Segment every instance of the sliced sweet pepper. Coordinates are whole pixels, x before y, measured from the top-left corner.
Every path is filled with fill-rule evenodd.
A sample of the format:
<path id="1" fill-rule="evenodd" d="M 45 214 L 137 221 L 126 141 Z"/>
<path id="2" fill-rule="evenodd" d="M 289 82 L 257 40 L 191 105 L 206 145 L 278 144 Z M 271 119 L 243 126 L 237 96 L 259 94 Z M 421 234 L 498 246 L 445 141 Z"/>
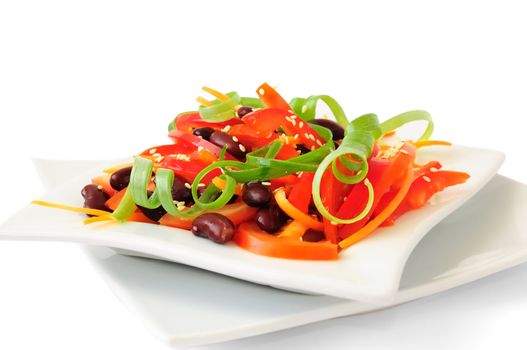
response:
<path id="1" fill-rule="evenodd" d="M 279 258 L 307 260 L 333 260 L 338 259 L 338 246 L 327 241 L 319 242 L 305 242 L 300 240 L 276 237 L 262 230 L 253 222 L 247 222 L 240 225 L 234 237 L 234 242 L 240 247 L 256 254 Z"/>

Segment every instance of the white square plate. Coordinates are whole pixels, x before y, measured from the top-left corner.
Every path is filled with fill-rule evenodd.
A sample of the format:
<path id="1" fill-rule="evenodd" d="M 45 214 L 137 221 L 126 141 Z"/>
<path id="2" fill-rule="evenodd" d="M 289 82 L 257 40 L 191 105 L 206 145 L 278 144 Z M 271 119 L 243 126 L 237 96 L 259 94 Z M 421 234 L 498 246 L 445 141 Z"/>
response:
<path id="1" fill-rule="evenodd" d="M 119 248 L 189 265 L 253 282 L 366 302 L 384 305 L 393 304 L 405 264 L 413 249 L 429 230 L 481 189 L 494 175 L 504 159 L 503 153 L 490 150 L 456 146 L 448 148 L 431 148 L 420 151 L 419 161 L 439 160 L 445 168 L 469 172 L 472 176 L 466 184 L 448 189 L 437 198 L 433 204 L 407 214 L 399 220 L 395 226 L 381 229 L 369 238 L 342 252 L 339 260 L 328 262 L 311 262 L 269 258 L 255 255 L 231 245 L 222 246 L 203 239 L 198 239 L 187 231 L 162 226 L 138 223 L 90 225 L 82 225 L 82 216 L 54 209 L 30 205 L 7 220 L 0 228 L 0 238 L 15 239 L 58 240 Z M 43 198 L 44 200 L 80 206 L 82 202 L 79 192 L 92 176 L 98 175 L 108 163 L 94 164 L 93 170 L 60 185 Z"/>
<path id="2" fill-rule="evenodd" d="M 383 307 L 327 296 L 302 295 L 254 284 L 183 265 L 156 260 L 129 257 L 115 254 L 110 249 L 101 247 L 86 247 L 86 254 L 116 295 L 145 325 L 160 340 L 174 346 L 195 346 L 248 337 L 328 319 L 378 310 Z M 391 306 L 417 299 L 458 286 L 527 261 L 527 233 L 523 218 L 527 210 L 527 186 L 498 175 L 481 191 L 455 212 L 432 229 L 416 247 L 407 262 L 398 291 Z M 333 323 L 241 342 L 225 344 L 214 348 L 229 349 L 266 348 L 265 344 L 280 348 L 285 342 L 291 347 L 291 339 L 303 338 L 305 342 L 315 342 L 328 336 L 344 338 L 358 348 L 380 338 L 388 342 L 392 339 L 412 339 L 414 345 L 421 341 L 424 345 L 439 328 L 448 333 L 445 325 L 458 329 L 474 323 L 473 315 L 489 315 L 501 303 L 513 308 L 525 301 L 524 292 L 527 269 L 522 268 L 481 283 L 446 297 L 388 313 L 377 313 L 368 317 L 337 321 Z M 477 326 L 464 330 L 468 338 L 478 335 Z M 514 295 L 522 295 L 521 301 L 514 302 Z M 478 310 L 468 314 L 465 309 Z M 488 319 L 483 317 L 482 323 L 488 324 Z M 425 332 L 414 334 L 416 328 Z M 420 327 L 426 318 L 426 328 Z"/>

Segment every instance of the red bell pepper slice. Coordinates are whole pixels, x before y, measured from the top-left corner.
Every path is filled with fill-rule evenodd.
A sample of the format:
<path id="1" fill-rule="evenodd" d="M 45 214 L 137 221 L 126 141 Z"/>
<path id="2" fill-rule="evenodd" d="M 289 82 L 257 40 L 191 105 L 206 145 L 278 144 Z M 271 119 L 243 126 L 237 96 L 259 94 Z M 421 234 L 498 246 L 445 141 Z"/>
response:
<path id="1" fill-rule="evenodd" d="M 212 128 L 216 130 L 220 130 L 229 125 L 233 125 L 240 124 L 241 120 L 238 118 L 233 118 L 227 121 L 214 123 L 208 122 L 201 118 L 199 112 L 193 112 L 195 113 L 181 114 L 175 118 L 175 123 L 176 129 L 182 131 L 186 133 L 192 133 L 193 129 L 198 128 L 204 127 L 208 127 Z"/>
<path id="2" fill-rule="evenodd" d="M 321 181 L 320 191 L 322 203 L 329 212 L 334 215 L 343 203 L 345 195 L 349 192 L 352 185 L 345 184 L 336 179 L 331 169 L 328 169 L 324 174 Z M 337 235 L 337 225 L 332 224 L 327 218 L 323 218 L 324 226 L 324 232 L 327 240 L 333 243 L 337 243 L 338 240 Z"/>
<path id="3" fill-rule="evenodd" d="M 299 182 L 294 186 L 289 194 L 288 199 L 291 204 L 304 213 L 308 214 L 309 205 L 311 201 L 312 195 L 312 184 L 314 176 L 314 172 L 303 172 L 299 177 Z"/>
<path id="4" fill-rule="evenodd" d="M 293 109 L 291 107 L 288 103 L 277 91 L 266 83 L 263 83 L 256 91 L 260 99 L 264 105 L 269 108 L 276 108 L 288 111 Z"/>
<path id="5" fill-rule="evenodd" d="M 169 133 L 169 137 L 174 141 L 174 149 L 178 149 L 177 153 L 188 154 L 192 152 L 200 149 L 201 146 L 205 150 L 207 150 L 213 154 L 218 158 L 221 151 L 221 148 L 210 142 L 192 134 L 188 134 L 184 132 L 178 130 L 174 130 Z M 235 159 L 226 152 L 225 159 Z"/>
<path id="6" fill-rule="evenodd" d="M 245 115 L 242 119 L 245 125 L 255 131 L 255 136 L 263 138 L 271 138 L 274 132 L 280 128 L 289 136 L 293 136 L 298 135 L 299 142 L 304 144 L 308 148 L 312 147 L 317 148 L 324 144 L 325 140 L 307 123 L 298 118 L 292 111 L 275 108 L 264 108 Z"/>
<path id="7" fill-rule="evenodd" d="M 247 204 L 240 200 L 235 203 L 226 205 L 218 210 L 210 211 L 221 214 L 229 218 L 233 223 L 236 227 L 242 223 L 253 219 L 257 211 L 257 208 L 250 207 Z M 169 214 L 165 214 L 160 220 L 159 223 L 163 225 L 185 229 L 190 230 L 192 226 L 193 217 L 182 217 L 174 216 Z"/>
<path id="8" fill-rule="evenodd" d="M 372 207 L 369 212 L 363 219 L 351 224 L 344 225 L 339 229 L 338 234 L 341 239 L 345 239 L 365 225 L 369 220 L 374 212 L 384 194 L 388 192 L 393 183 L 400 178 L 406 171 L 414 158 L 416 149 L 412 144 L 405 143 L 400 152 L 389 158 L 370 158 L 369 163 L 370 168 L 367 177 L 373 186 L 374 192 L 374 199 Z M 365 185 L 362 183 L 355 186 L 349 195 L 337 214 L 338 217 L 347 218 L 351 218 L 357 215 L 362 211 L 368 200 L 368 192 Z"/>
<path id="9" fill-rule="evenodd" d="M 279 258 L 307 260 L 333 260 L 338 259 L 338 246 L 327 241 L 319 242 L 307 242 L 295 239 L 291 239 L 278 237 L 261 230 L 254 222 L 247 222 L 240 225 L 234 237 L 234 242 L 240 247 L 256 254 Z"/>
<path id="10" fill-rule="evenodd" d="M 443 190 L 448 187 L 464 183 L 469 179 L 470 175 L 464 172 L 448 171 L 438 171 L 434 172 L 429 172 L 415 179 L 403 201 L 391 216 L 387 219 L 383 225 L 384 226 L 392 225 L 399 217 L 409 211 L 423 207 L 433 195 Z"/>

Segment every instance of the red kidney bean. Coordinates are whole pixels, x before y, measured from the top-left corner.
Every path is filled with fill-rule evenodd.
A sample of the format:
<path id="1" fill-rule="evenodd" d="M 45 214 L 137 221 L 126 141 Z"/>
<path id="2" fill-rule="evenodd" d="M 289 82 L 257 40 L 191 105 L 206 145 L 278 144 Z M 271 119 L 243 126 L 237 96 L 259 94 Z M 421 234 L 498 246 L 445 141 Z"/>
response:
<path id="1" fill-rule="evenodd" d="M 230 135 L 224 132 L 220 131 L 214 131 L 210 137 L 209 141 L 214 144 L 220 147 L 226 146 L 226 151 L 234 157 L 240 160 L 244 160 L 248 151 L 244 145 L 243 145 Z"/>
<path id="2" fill-rule="evenodd" d="M 210 137 L 214 131 L 214 129 L 209 127 L 200 127 L 202 128 L 197 128 L 193 130 L 193 134 L 206 140 L 209 140 L 210 138 Z"/>
<path id="3" fill-rule="evenodd" d="M 234 237 L 235 227 L 231 220 L 225 216 L 217 213 L 205 213 L 195 218 L 192 224 L 192 233 L 197 236 L 209 239 L 216 243 L 223 244 L 229 241 Z"/>
<path id="4" fill-rule="evenodd" d="M 303 241 L 312 242 L 318 242 L 324 239 L 325 237 L 324 232 L 313 229 L 309 228 L 311 229 L 307 229 L 303 235 L 302 238 Z"/>
<path id="5" fill-rule="evenodd" d="M 95 209 L 107 211 L 111 211 L 107 206 L 106 208 L 105 202 L 109 199 L 109 195 L 104 192 L 105 191 L 100 190 L 97 185 L 92 184 L 88 184 L 81 190 L 81 194 L 85 200 L 84 205 L 85 208 Z"/>
<path id="6" fill-rule="evenodd" d="M 272 234 L 277 232 L 284 225 L 288 218 L 286 214 L 276 205 L 271 205 L 270 207 L 264 208 L 259 209 L 255 216 L 255 220 L 260 229 Z"/>
<path id="7" fill-rule="evenodd" d="M 119 191 L 125 188 L 129 185 L 131 172 L 132 170 L 132 166 L 130 166 L 118 170 L 111 174 L 110 179 L 110 184 L 112 188 L 118 191 Z"/>
<path id="8" fill-rule="evenodd" d="M 238 107 L 237 114 L 239 118 L 241 118 L 250 113 L 253 112 L 253 108 L 248 106 L 243 106 L 239 108 Z"/>
<path id="9" fill-rule="evenodd" d="M 269 187 L 263 185 L 259 182 L 249 182 L 244 185 L 243 188 L 242 198 L 245 203 L 252 207 L 263 207 L 267 206 L 270 202 L 272 198 L 272 193 Z"/>
<path id="10" fill-rule="evenodd" d="M 328 128 L 332 132 L 333 136 L 333 140 L 339 140 L 344 138 L 344 132 L 345 134 L 344 128 L 334 121 L 333 120 L 325 119 L 316 119 L 309 121 L 309 123 L 317 125 Z"/>

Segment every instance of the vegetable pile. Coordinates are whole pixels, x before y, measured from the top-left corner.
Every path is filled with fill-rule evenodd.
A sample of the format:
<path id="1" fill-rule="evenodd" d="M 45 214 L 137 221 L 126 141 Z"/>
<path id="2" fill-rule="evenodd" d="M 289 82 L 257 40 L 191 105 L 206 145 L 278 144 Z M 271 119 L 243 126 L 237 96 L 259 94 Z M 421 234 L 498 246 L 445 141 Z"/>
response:
<path id="1" fill-rule="evenodd" d="M 416 165 L 415 158 L 419 148 L 434 145 L 449 146 L 448 142 L 429 140 L 435 126 L 428 112 L 416 110 L 400 114 L 381 123 L 375 114 L 367 114 L 349 121 L 340 105 L 331 96 L 321 95 L 293 99 L 289 103 L 265 82 L 256 90 L 258 97 L 240 97 L 236 92 L 222 93 L 204 86 L 204 91 L 215 97 L 212 101 L 198 96 L 199 110 L 178 114 L 169 126 L 169 136 L 174 143 L 149 148 L 139 154 L 132 163 L 115 166 L 93 180 L 81 191 L 85 201 L 84 209 L 37 201 L 33 203 L 82 212 L 90 216 L 84 223 L 107 221 L 135 221 L 160 224 L 190 230 L 197 236 L 207 238 L 217 243 L 235 242 L 238 246 L 257 254 L 282 258 L 320 260 L 337 259 L 339 251 L 362 240 L 381 226 L 392 225 L 404 213 L 424 206 L 434 194 L 450 186 L 464 183 L 469 177 L 467 173 L 442 170 L 439 161 Z M 423 121 L 428 124 L 422 135 L 415 141 L 401 140 L 395 134 L 396 129 L 413 121 Z M 335 119 L 315 118 L 319 102 L 326 103 Z"/>

